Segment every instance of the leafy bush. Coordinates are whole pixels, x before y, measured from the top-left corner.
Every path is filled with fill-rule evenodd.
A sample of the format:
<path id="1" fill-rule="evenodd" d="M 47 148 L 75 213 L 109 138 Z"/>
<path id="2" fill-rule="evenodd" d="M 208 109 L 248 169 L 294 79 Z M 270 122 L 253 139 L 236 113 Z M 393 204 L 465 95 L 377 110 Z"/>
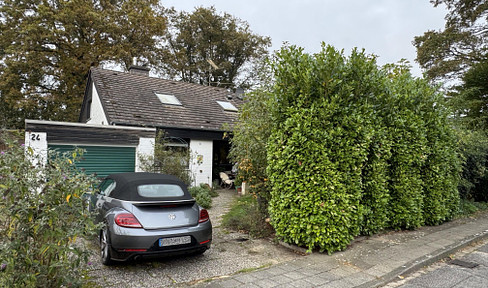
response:
<path id="1" fill-rule="evenodd" d="M 233 136 L 231 140 L 232 145 L 229 156 L 233 162 L 238 163 L 238 174 L 236 178 L 235 185 L 239 187 L 244 180 L 247 183 L 251 193 L 255 194 L 262 200 L 258 203 L 267 203 L 270 198 L 269 188 L 266 181 L 268 177 L 266 173 L 267 161 L 267 155 L 266 146 L 270 133 L 270 125 L 271 125 L 269 109 L 269 95 L 268 88 L 264 87 L 260 89 L 252 92 L 246 95 L 246 100 L 240 108 L 239 119 L 233 129 Z M 261 207 L 261 211 L 266 211 L 267 207 Z"/>
<path id="2" fill-rule="evenodd" d="M 405 65 L 392 65 L 379 69 L 374 58 L 356 50 L 347 59 L 342 53 L 329 46 L 314 55 L 305 54 L 301 48 L 285 47 L 277 55 L 274 67 L 276 81 L 269 106 L 272 110 L 271 133 L 267 143 L 267 171 L 271 185 L 271 197 L 269 209 L 273 226 L 278 236 L 286 242 L 330 252 L 344 249 L 359 233 L 370 234 L 386 228 L 403 229 L 412 229 L 424 224 L 438 224 L 451 218 L 456 213 L 459 197 L 456 189 L 458 181 L 459 163 L 452 129 L 449 124 L 442 97 L 422 79 L 413 79 Z"/>
<path id="3" fill-rule="evenodd" d="M 8 139 L 3 139 L 7 148 L 0 152 L 0 193 L 2 197 L 0 201 L 0 209 L 3 213 L 0 217 L 0 260 L 3 270 L 0 274 L 0 287 L 39 287 L 82 286 L 84 279 L 84 271 L 79 267 L 89 259 L 87 249 L 77 240 L 79 236 L 90 235 L 95 232 L 95 227 L 87 210 L 83 195 L 89 191 L 94 180 L 77 170 L 74 164 L 83 154 L 79 151 L 75 151 L 68 155 L 52 155 L 49 165 L 43 166 L 33 166 L 29 159 L 34 156 L 32 150 L 24 151 L 24 147 Z"/>
<path id="4" fill-rule="evenodd" d="M 212 188 L 208 185 L 204 183 L 203 183 L 199 185 L 201 186 L 190 187 L 189 190 L 190 193 L 195 199 L 200 206 L 206 209 L 211 208 L 212 204 L 212 197 L 217 197 L 218 193 Z"/>
<path id="5" fill-rule="evenodd" d="M 228 213 L 223 216 L 222 222 L 222 226 L 228 229 L 247 232 L 252 237 L 260 238 L 272 235 L 274 231 L 264 218 L 263 214 L 260 212 L 256 197 L 253 195 L 247 195 L 236 199 Z"/>
<path id="6" fill-rule="evenodd" d="M 484 132 L 480 131 L 472 131 L 465 129 L 457 129 L 457 136 L 459 143 L 459 148 L 462 159 L 462 176 L 459 187 L 459 191 L 462 198 L 465 199 L 477 201 L 488 201 L 488 138 Z"/>

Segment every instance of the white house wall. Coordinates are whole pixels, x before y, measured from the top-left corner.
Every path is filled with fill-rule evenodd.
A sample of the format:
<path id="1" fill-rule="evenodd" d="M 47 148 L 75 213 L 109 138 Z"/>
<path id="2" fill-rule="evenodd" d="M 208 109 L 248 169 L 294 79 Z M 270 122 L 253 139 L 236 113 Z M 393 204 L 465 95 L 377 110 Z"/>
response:
<path id="1" fill-rule="evenodd" d="M 102 104 L 99 96 L 95 86 L 96 85 L 92 84 L 92 100 L 90 110 L 89 121 L 88 119 L 87 124 L 92 124 L 109 125 L 108 121 L 104 112 Z"/>
<path id="2" fill-rule="evenodd" d="M 139 144 L 136 149 L 136 166 L 135 171 L 137 172 L 141 172 L 143 171 L 140 166 L 141 166 L 141 157 L 145 159 L 148 159 L 148 157 L 153 157 L 154 155 L 154 149 L 155 139 L 153 138 L 140 138 L 139 140 Z"/>
<path id="3" fill-rule="evenodd" d="M 212 182 L 213 148 L 213 141 L 209 140 L 190 140 L 191 161 L 190 170 L 192 174 L 194 186 L 199 186 L 202 182 L 212 186 Z"/>

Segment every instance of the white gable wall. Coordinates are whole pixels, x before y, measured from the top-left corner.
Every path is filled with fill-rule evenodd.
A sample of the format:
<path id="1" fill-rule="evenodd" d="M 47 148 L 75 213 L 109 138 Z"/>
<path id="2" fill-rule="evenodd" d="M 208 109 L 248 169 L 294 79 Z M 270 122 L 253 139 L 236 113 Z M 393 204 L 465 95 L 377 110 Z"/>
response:
<path id="1" fill-rule="evenodd" d="M 143 172 L 143 171 L 140 166 L 141 166 L 141 158 L 139 157 L 143 157 L 145 160 L 146 158 L 154 156 L 154 149 L 155 139 L 153 138 L 142 138 L 142 136 L 139 140 L 139 144 L 136 149 L 136 165 L 135 172 Z"/>
<path id="2" fill-rule="evenodd" d="M 109 125 L 108 121 L 104 112 L 100 98 L 96 89 L 95 85 L 92 82 L 92 90 L 91 88 L 92 94 L 92 101 L 91 103 L 89 119 L 88 118 L 87 124 Z"/>
<path id="3" fill-rule="evenodd" d="M 197 186 L 201 184 L 201 183 L 205 183 L 211 186 L 212 184 L 213 146 L 213 140 L 195 140 L 191 139 L 190 142 L 191 160 L 190 167 L 190 171 L 193 177 L 193 186 Z"/>

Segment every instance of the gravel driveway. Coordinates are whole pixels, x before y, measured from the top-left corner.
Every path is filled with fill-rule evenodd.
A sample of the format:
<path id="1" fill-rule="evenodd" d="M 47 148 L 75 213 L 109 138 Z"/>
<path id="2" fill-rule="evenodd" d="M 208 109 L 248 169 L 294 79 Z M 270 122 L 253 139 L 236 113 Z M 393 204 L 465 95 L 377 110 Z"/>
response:
<path id="1" fill-rule="evenodd" d="M 213 199 L 213 206 L 209 211 L 213 227 L 213 239 L 212 248 L 202 255 L 166 258 L 154 260 L 131 262 L 108 267 L 101 264 L 98 255 L 98 245 L 89 243 L 93 254 L 90 258 L 89 275 L 95 284 L 106 287 L 187 287 L 205 280 L 223 277 L 272 265 L 297 258 L 301 256 L 267 239 L 249 239 L 249 235 L 226 230 L 220 227 L 221 217 L 226 213 L 237 196 L 235 190 L 219 190 L 219 196 Z"/>

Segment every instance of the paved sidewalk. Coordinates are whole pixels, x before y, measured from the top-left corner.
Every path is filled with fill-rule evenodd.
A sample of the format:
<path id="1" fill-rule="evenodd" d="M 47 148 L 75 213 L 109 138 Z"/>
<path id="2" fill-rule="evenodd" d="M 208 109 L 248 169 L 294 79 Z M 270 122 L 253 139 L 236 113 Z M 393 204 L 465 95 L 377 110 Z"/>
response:
<path id="1" fill-rule="evenodd" d="M 436 227 L 423 227 L 415 231 L 401 231 L 367 237 L 358 237 L 347 250 L 330 255 L 319 253 L 314 253 L 300 259 L 247 273 L 242 273 L 229 277 L 198 284 L 197 287 L 304 287 L 380 287 L 402 275 L 406 275 L 446 257 L 467 246 L 488 237 L 488 212 L 475 217 L 466 219 L 459 219 Z"/>

